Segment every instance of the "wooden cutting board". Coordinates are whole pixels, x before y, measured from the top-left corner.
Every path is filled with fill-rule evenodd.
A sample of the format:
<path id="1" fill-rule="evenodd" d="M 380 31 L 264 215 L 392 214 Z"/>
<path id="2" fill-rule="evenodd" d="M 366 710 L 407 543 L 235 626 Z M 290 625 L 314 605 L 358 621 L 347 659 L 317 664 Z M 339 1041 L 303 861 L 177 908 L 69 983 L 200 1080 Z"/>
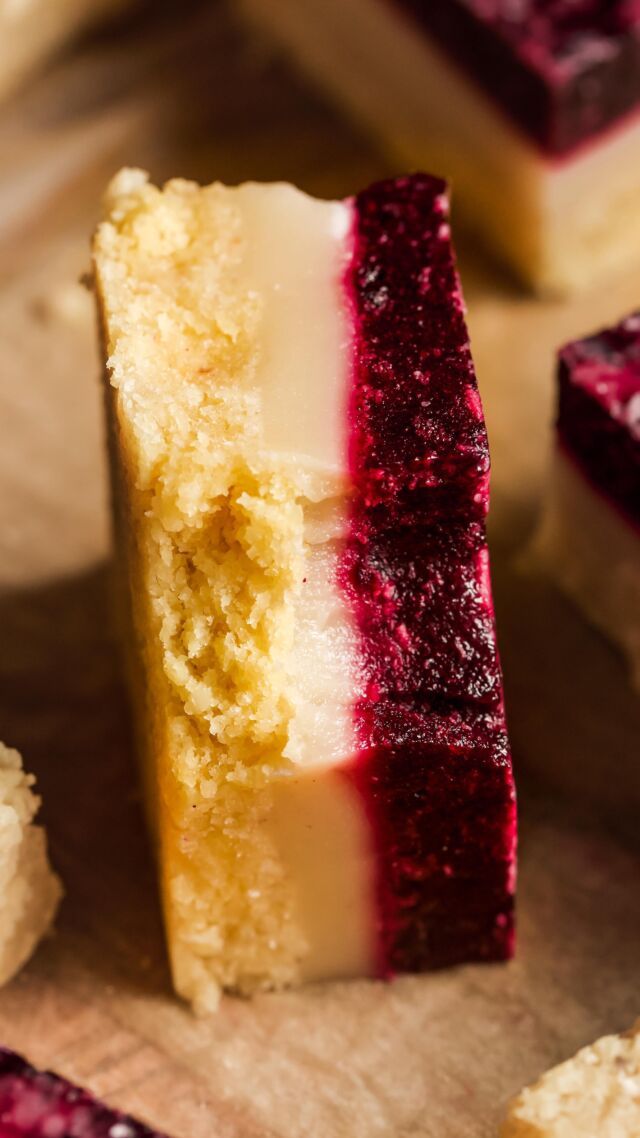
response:
<path id="1" fill-rule="evenodd" d="M 206 180 L 291 179 L 317 195 L 342 196 L 387 171 L 383 161 L 290 73 L 285 62 L 235 24 L 231 8 L 212 4 L 200 11 L 184 4 L 172 27 L 167 16 L 140 22 L 79 46 L 0 113 L 0 737 L 22 749 L 42 791 L 53 856 L 67 889 L 56 932 L 16 981 L 0 993 L 0 1039 L 181 1138 L 490 1138 L 512 1092 L 602 1032 L 624 1028 L 639 1012 L 640 911 L 635 819 L 640 805 L 639 702 L 630 693 L 620 660 L 547 585 L 515 570 L 512 558 L 529 534 L 543 486 L 552 402 L 552 357 L 556 343 L 617 317 L 640 301 L 637 273 L 569 304 L 536 303 L 463 249 L 462 262 L 474 345 L 495 463 L 492 532 L 498 610 L 522 807 L 519 954 L 507 967 L 471 967 L 397 982 L 336 984 L 246 1001 L 226 998 L 217 1017 L 198 1021 L 170 993 L 156 896 L 131 765 L 126 714 L 109 627 L 106 583 L 109 548 L 98 374 L 91 301 L 77 281 L 87 267 L 87 246 L 102 187 L 122 162 L 149 166 L 155 179 L 177 174 Z"/>

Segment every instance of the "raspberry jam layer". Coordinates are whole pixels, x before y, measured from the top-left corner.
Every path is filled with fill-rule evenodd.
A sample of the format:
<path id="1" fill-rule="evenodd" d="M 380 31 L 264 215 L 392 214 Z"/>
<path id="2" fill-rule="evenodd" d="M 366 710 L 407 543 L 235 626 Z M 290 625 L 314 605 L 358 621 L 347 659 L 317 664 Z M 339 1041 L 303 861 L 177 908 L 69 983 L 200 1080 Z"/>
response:
<path id="1" fill-rule="evenodd" d="M 579 341 L 572 342 L 562 349 L 559 356 L 559 404 L 557 426 L 560 442 L 577 462 L 593 484 L 620 508 L 634 524 L 640 526 L 640 313 L 633 313 L 616 326 Z"/>
<path id="2" fill-rule="evenodd" d="M 429 176 L 417 175 L 376 184 L 355 198 L 354 252 L 346 277 L 355 330 L 350 425 L 351 508 L 349 534 L 342 560 L 342 583 L 358 627 L 368 688 L 354 710 L 361 753 L 350 774 L 364 800 L 376 845 L 379 967 L 384 974 L 476 960 L 503 959 L 512 952 L 515 825 L 514 787 L 505 727 L 484 524 L 488 500 L 488 446 L 451 244 L 445 183 Z"/>
<path id="3" fill-rule="evenodd" d="M 640 106 L 640 10 L 634 0 L 522 0 L 516 4 L 506 0 L 392 0 L 417 18 L 451 55 L 549 155 L 564 155 Z"/>
<path id="4" fill-rule="evenodd" d="M 0 1048 L 0 1135 L 4 1138 L 164 1138 L 161 1134 L 127 1115 L 101 1104 L 88 1093 L 52 1073 L 36 1070 L 18 1055 L 4 1048 Z"/>

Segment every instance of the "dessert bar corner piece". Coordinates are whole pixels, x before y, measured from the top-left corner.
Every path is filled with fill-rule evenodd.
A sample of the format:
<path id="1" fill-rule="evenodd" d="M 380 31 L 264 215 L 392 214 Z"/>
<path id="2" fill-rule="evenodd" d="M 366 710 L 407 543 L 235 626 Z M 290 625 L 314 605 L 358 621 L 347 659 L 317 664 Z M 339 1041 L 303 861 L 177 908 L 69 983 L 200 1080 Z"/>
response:
<path id="1" fill-rule="evenodd" d="M 19 753 L 0 744 L 0 985 L 8 981 L 28 959 L 53 922 L 61 894 L 60 882 L 49 866 L 44 829 L 32 823 L 39 806 L 39 798 L 32 792 L 33 778 L 24 773 Z"/>
<path id="2" fill-rule="evenodd" d="M 632 1029 L 618 1036 L 610 1035 L 583 1049 L 574 1057 L 549 1071 L 534 1085 L 524 1090 L 511 1104 L 506 1121 L 501 1132 L 501 1138 L 636 1138 L 640 1131 L 640 1020 Z"/>
<path id="3" fill-rule="evenodd" d="M 241 0 L 249 16 L 291 48 L 293 59 L 365 124 L 402 164 L 435 169 L 453 180 L 456 207 L 526 283 L 543 292 L 562 293 L 580 289 L 640 259 L 640 221 L 635 204 L 640 193 L 640 9 L 628 0 L 518 0 L 354 0 L 306 0 Z"/>
<path id="4" fill-rule="evenodd" d="M 177 990 L 203 1011 L 214 1007 L 221 987 L 247 993 L 307 979 L 387 975 L 469 961 L 505 959 L 512 953 L 515 808 L 490 586 L 485 528 L 489 466 L 487 441 L 451 245 L 445 184 L 425 174 L 381 182 L 342 202 L 318 201 L 285 184 L 200 187 L 180 180 L 155 189 L 141 172 L 123 171 L 112 184 L 95 244 L 95 275 L 105 343 L 108 412 L 123 626 L 147 803 L 157 847 L 168 940 Z"/>
<path id="5" fill-rule="evenodd" d="M 640 682 L 640 313 L 633 313 L 615 326 L 565 346 L 558 355 L 558 407 L 556 445 L 548 499 L 536 543 L 536 553 L 590 620 L 624 651 L 628 658 L 636 684 Z"/>
<path id="6" fill-rule="evenodd" d="M 50 1072 L 36 1070 L 20 1056 L 6 1048 L 0 1046 L 0 1133 L 3 1138 L 99 1138 L 164 1138 L 161 1134 L 120 1111 L 112 1109 L 101 1103 L 86 1091 Z"/>

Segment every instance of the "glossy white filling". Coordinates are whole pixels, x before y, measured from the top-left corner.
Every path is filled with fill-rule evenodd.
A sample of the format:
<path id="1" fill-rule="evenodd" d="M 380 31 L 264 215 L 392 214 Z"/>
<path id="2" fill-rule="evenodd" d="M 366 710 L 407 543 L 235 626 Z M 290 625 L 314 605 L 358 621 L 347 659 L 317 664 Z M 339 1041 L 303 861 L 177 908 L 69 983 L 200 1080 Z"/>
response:
<path id="1" fill-rule="evenodd" d="M 606 498 L 593 488 L 581 471 L 559 448 L 554 459 L 551 484 L 543 521 L 536 539 L 534 551 L 569 596 L 578 604 L 589 620 L 622 649 L 630 663 L 635 684 L 640 688 L 640 533 Z"/>
<path id="2" fill-rule="evenodd" d="M 376 911 L 374 891 L 374 856 L 369 825 L 359 794 L 344 772 L 339 767 L 306 772 L 285 780 L 273 790 L 273 806 L 268 825 L 295 891 L 298 915 L 309 950 L 300 965 L 301 979 L 312 980 L 374 975 L 376 971 Z"/>
<path id="3" fill-rule="evenodd" d="M 425 33 L 418 24 L 387 0 L 291 0 L 240 0 L 245 10 L 292 49 L 295 60 L 353 112 L 403 164 L 445 175 L 453 180 L 454 202 L 527 280 L 541 288 L 559 292 L 576 288 L 637 255 L 640 260 L 640 115 L 561 162 L 549 160 Z"/>
<path id="4" fill-rule="evenodd" d="M 289 185 L 247 183 L 230 192 L 236 193 L 242 213 L 246 244 L 245 271 L 250 287 L 260 296 L 263 309 L 261 356 L 257 379 L 261 393 L 265 443 L 267 448 L 295 464 L 295 475 L 302 494 L 313 502 L 345 492 L 347 442 L 346 438 L 349 371 L 349 322 L 341 290 L 341 278 L 348 260 L 352 210 L 347 203 L 316 200 Z"/>
<path id="5" fill-rule="evenodd" d="M 305 520 L 304 567 L 294 606 L 294 644 L 289 661 L 290 697 L 294 710 L 284 754 L 291 764 L 272 786 L 272 810 L 264 821 L 294 891 L 300 924 L 308 947 L 300 972 L 304 979 L 372 974 L 375 968 L 374 850 L 363 802 L 345 772 L 356 750 L 352 708 L 361 688 L 357 631 L 338 582 L 338 563 L 346 526 L 347 462 L 347 404 L 350 380 L 350 324 L 341 282 L 349 253 L 352 213 L 350 204 L 317 201 L 289 186 L 245 184 L 234 191 L 241 209 L 246 245 L 244 268 L 248 285 L 258 295 L 262 308 L 261 348 L 255 383 L 261 397 L 264 447 L 284 463 L 294 479 Z"/>

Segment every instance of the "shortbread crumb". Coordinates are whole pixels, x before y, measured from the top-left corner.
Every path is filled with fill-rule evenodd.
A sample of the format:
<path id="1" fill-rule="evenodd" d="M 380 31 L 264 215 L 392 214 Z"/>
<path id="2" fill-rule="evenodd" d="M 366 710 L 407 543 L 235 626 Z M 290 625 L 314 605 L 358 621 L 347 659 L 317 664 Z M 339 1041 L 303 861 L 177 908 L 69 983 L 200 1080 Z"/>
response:
<path id="1" fill-rule="evenodd" d="M 22 967 L 52 924 L 62 892 L 59 880 L 50 867 L 47 855 L 45 831 L 32 823 L 41 801 L 32 791 L 34 777 L 24 772 L 19 753 L 0 744 L 0 984 L 7 982 Z"/>
<path id="2" fill-rule="evenodd" d="M 640 1019 L 631 1030 L 619 1036 L 610 1035 L 583 1049 L 573 1058 L 552 1069 L 536 1083 L 522 1092 L 513 1102 L 502 1132 L 502 1138 L 637 1138 L 640 1134 Z"/>

